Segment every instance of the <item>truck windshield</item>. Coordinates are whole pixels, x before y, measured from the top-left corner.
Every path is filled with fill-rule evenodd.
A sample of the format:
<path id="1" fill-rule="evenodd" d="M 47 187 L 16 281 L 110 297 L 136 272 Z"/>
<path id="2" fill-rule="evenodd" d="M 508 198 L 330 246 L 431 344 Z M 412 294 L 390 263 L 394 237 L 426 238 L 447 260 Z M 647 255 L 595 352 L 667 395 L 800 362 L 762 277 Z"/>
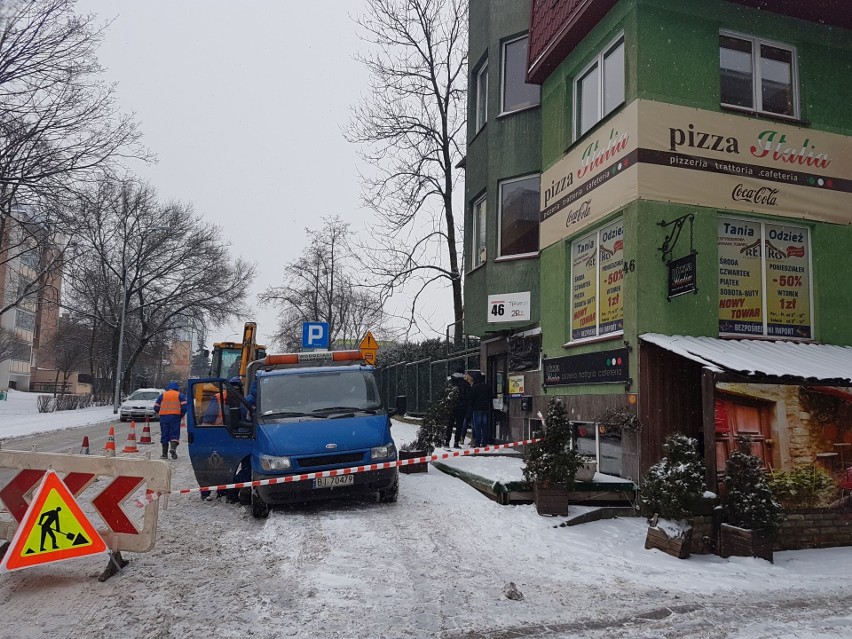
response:
<path id="1" fill-rule="evenodd" d="M 261 378 L 259 382 L 259 397 L 258 412 L 259 416 L 320 414 L 336 410 L 365 411 L 374 411 L 381 407 L 377 386 L 372 373 L 368 371 L 355 370 L 316 373 L 275 375 Z"/>

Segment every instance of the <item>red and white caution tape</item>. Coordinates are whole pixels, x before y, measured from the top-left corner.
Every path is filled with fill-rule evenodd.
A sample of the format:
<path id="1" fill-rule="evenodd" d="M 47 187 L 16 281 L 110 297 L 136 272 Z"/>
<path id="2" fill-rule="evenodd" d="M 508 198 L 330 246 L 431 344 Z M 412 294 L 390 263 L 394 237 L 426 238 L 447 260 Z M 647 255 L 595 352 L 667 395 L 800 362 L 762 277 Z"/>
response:
<path id="1" fill-rule="evenodd" d="M 431 462 L 454 457 L 468 456 L 486 452 L 495 451 L 540 442 L 541 438 L 534 438 L 515 442 L 436 454 L 417 458 L 378 463 L 352 467 L 295 475 L 286 475 L 269 479 L 175 490 L 168 493 L 149 492 L 143 497 L 136 499 L 133 503 L 140 507 L 144 507 L 146 503 L 157 499 L 163 494 L 189 494 L 272 485 L 310 480 L 317 478 L 338 476 Z"/>

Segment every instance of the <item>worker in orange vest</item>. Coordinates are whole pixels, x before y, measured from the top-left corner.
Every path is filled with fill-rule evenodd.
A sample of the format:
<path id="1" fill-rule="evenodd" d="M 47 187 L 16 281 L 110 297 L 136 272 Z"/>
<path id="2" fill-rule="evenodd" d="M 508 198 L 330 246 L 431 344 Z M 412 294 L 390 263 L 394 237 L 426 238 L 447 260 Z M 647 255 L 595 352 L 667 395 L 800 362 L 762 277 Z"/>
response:
<path id="1" fill-rule="evenodd" d="M 181 421 L 187 410 L 187 400 L 184 394 L 180 392 L 178 381 L 170 381 L 165 392 L 161 393 L 156 401 L 154 407 L 155 412 L 159 414 L 160 432 L 160 439 L 162 447 L 161 459 L 167 459 L 169 452 L 172 459 L 177 459 L 176 449 L 180 440 L 180 429 Z"/>

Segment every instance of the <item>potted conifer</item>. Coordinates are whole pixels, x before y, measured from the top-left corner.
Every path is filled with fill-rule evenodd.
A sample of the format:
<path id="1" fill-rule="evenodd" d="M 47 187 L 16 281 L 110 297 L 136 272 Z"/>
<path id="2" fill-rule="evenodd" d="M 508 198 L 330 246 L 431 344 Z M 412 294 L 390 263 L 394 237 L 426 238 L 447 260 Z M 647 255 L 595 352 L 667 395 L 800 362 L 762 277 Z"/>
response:
<path id="1" fill-rule="evenodd" d="M 729 458 L 726 465 L 725 488 L 722 501 L 724 522 L 720 527 L 720 553 L 721 557 L 740 556 L 760 557 L 773 563 L 773 545 L 775 533 L 783 521 L 781 507 L 772 494 L 762 461 L 751 453 L 751 439 L 742 435 L 738 440 L 738 448 Z"/>
<path id="2" fill-rule="evenodd" d="M 704 463 L 699 453 L 696 440 L 681 434 L 673 434 L 668 437 L 663 447 L 665 457 L 651 467 L 644 478 L 641 487 L 642 510 L 650 517 L 645 549 L 657 548 L 673 556 L 684 559 L 689 556 L 693 530 L 688 518 L 697 515 L 701 507 L 704 491 Z"/>
<path id="3" fill-rule="evenodd" d="M 431 455 L 436 448 L 442 446 L 446 436 L 446 426 L 453 415 L 455 406 L 459 400 L 459 390 L 453 386 L 449 386 L 439 398 L 428 406 L 422 422 L 413 441 L 403 445 L 399 451 L 399 459 L 414 459 Z M 400 466 L 400 472 L 408 474 L 422 472 L 428 472 L 428 463 L 420 463 Z"/>
<path id="4" fill-rule="evenodd" d="M 576 474 L 584 460 L 572 444 L 573 432 L 564 405 L 557 397 L 549 401 L 542 441 L 530 445 L 525 455 L 525 466 L 523 471 L 525 479 L 533 485 L 534 497 L 537 510 L 540 515 L 563 515 L 568 513 L 569 496 L 574 484 Z"/>

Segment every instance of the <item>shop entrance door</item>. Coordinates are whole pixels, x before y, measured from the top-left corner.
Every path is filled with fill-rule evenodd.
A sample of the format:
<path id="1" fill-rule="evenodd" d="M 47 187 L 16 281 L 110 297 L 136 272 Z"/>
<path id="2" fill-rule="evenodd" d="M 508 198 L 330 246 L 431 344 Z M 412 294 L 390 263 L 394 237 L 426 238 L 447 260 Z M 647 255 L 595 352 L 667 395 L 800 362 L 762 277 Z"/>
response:
<path id="1" fill-rule="evenodd" d="M 489 413 L 489 443 L 504 443 L 509 441 L 508 412 L 507 353 L 488 356 L 487 363 L 487 383 L 491 392 L 492 400 L 492 409 Z"/>

